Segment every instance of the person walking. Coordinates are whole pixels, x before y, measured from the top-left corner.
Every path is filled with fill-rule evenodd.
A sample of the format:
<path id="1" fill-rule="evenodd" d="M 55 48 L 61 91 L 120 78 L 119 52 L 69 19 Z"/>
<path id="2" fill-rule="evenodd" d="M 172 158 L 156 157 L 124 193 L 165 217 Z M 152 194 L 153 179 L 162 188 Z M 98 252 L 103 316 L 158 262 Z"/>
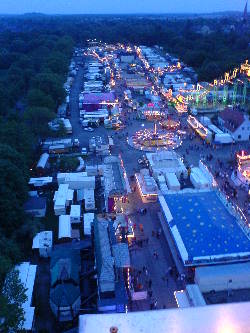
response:
<path id="1" fill-rule="evenodd" d="M 151 289 L 152 285 L 152 281 L 153 280 L 149 279 L 148 284 L 149 289 Z"/>
<path id="2" fill-rule="evenodd" d="M 158 260 L 159 256 L 157 252 L 155 251 L 153 255 L 154 255 L 155 259 Z"/>
<path id="3" fill-rule="evenodd" d="M 168 284 L 169 280 L 168 277 L 166 277 L 166 285 L 168 288 Z"/>

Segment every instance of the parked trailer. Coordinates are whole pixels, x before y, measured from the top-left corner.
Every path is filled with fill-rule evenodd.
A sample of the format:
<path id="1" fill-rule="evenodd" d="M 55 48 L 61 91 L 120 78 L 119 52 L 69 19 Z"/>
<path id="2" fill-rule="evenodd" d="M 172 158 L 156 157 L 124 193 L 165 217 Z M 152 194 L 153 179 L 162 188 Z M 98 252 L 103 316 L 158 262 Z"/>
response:
<path id="1" fill-rule="evenodd" d="M 40 157 L 40 158 L 37 164 L 36 168 L 39 173 L 43 173 L 48 166 L 49 156 L 49 154 L 47 153 L 43 153 Z"/>
<path id="2" fill-rule="evenodd" d="M 49 153 L 52 154 L 58 154 L 70 152 L 71 149 L 72 148 L 64 145 L 52 145 L 54 146 L 50 146 L 49 149 Z"/>
<path id="3" fill-rule="evenodd" d="M 45 140 L 42 144 L 42 150 L 44 151 L 48 151 L 51 146 L 64 145 L 66 147 L 70 147 L 68 148 L 74 149 L 75 147 L 79 147 L 80 144 L 79 139 L 53 139 L 47 139 L 49 140 Z"/>
<path id="4" fill-rule="evenodd" d="M 62 121 L 67 134 L 72 134 L 72 126 L 69 119 L 65 118 L 61 118 Z"/>

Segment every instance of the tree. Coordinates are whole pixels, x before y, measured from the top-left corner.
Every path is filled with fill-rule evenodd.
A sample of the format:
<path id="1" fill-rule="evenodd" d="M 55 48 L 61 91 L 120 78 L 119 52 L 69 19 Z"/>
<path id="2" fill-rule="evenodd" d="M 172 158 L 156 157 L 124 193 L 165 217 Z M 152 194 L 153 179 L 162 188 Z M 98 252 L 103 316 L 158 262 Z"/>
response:
<path id="1" fill-rule="evenodd" d="M 1 248 L 0 257 L 0 289 L 2 289 L 3 283 L 7 273 L 12 269 L 10 268 L 22 259 L 22 254 L 20 250 L 16 241 L 11 238 L 7 238 L 2 234 L 1 233 L 0 240 L 0 250 Z"/>
<path id="2" fill-rule="evenodd" d="M 67 73 L 68 69 L 68 58 L 62 53 L 57 51 L 50 54 L 50 56 L 47 61 L 46 63 L 46 67 L 52 71 L 52 72 L 60 75 L 64 75 Z"/>
<path id="3" fill-rule="evenodd" d="M 60 160 L 60 170 L 65 171 L 71 171 L 76 170 L 76 169 L 79 165 L 79 160 L 77 158 L 67 157 L 61 157 Z"/>
<path id="4" fill-rule="evenodd" d="M 23 176 L 26 181 L 28 181 L 28 169 L 24 156 L 11 147 L 9 145 L 0 143 L 0 158 L 4 160 L 8 160 L 20 170 L 22 171 Z"/>
<path id="5" fill-rule="evenodd" d="M 35 136 L 42 138 L 47 136 L 49 132 L 48 123 L 50 121 L 55 118 L 56 115 L 47 108 L 43 107 L 33 107 L 31 108 L 30 108 L 26 111 L 24 116 L 30 127 Z"/>
<path id="6" fill-rule="evenodd" d="M 222 71 L 221 70 L 217 63 L 212 61 L 212 62 L 205 63 L 201 68 L 199 72 L 200 76 L 201 79 L 207 81 L 211 81 L 216 78 L 218 78 Z"/>
<path id="7" fill-rule="evenodd" d="M 64 36 L 59 39 L 58 40 L 55 46 L 55 50 L 60 51 L 62 53 L 67 55 L 67 59 L 68 58 L 71 56 L 73 48 L 74 43 L 73 39 L 69 36 Z"/>
<path id="8" fill-rule="evenodd" d="M 23 208 L 23 205 L 27 198 L 28 189 L 26 180 L 23 176 L 22 171 L 19 169 L 9 161 L 0 159 L 0 218 L 1 222 L 0 229 L 1 233 L 7 237 L 16 235 L 17 230 L 21 227 L 25 220 L 25 216 Z"/>
<path id="9" fill-rule="evenodd" d="M 43 228 L 42 222 L 38 217 L 38 219 L 27 216 L 23 224 L 19 229 L 17 233 L 17 236 L 21 238 L 19 239 L 26 239 L 28 244 L 28 248 L 32 246 L 32 242 L 31 241 L 37 233 L 41 231 Z M 30 240 L 30 242 L 27 241 Z"/>
<path id="10" fill-rule="evenodd" d="M 38 89 L 32 89 L 28 92 L 27 99 L 29 107 L 44 107 L 52 111 L 54 111 L 56 106 L 55 103 L 50 95 L 46 94 L 42 91 Z"/>
<path id="11" fill-rule="evenodd" d="M 22 307 L 23 303 L 27 300 L 26 291 L 24 287 L 19 278 L 19 273 L 15 270 L 11 270 L 7 275 L 4 285 L 2 293 L 0 296 L 0 305 L 1 303 L 0 312 L 0 318 L 3 318 L 3 322 L 0 325 L 0 332 L 16 332 L 22 328 L 24 321 L 24 311 Z"/>
<path id="12" fill-rule="evenodd" d="M 7 144 L 25 157 L 26 163 L 30 161 L 34 146 L 35 141 L 33 136 L 30 130 L 24 122 L 20 119 L 15 116 L 15 120 L 10 120 L 6 122 L 0 122 L 0 142 Z"/>
<path id="13" fill-rule="evenodd" d="M 40 73 L 34 78 L 32 86 L 35 88 L 42 90 L 44 93 L 50 95 L 57 104 L 61 103 L 64 99 L 66 95 L 62 85 L 63 83 L 61 79 L 57 74 L 47 73 Z"/>

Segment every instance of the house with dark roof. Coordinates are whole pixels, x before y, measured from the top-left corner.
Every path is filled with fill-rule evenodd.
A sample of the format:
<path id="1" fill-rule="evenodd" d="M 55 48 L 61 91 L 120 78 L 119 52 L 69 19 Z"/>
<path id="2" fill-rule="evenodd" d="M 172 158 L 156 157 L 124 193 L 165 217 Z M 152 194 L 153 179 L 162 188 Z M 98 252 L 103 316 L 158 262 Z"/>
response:
<path id="1" fill-rule="evenodd" d="M 226 108 L 221 112 L 220 113 L 218 117 L 218 121 L 221 128 L 225 133 L 229 133 L 233 138 L 236 141 L 246 141 L 250 140 L 250 122 L 249 115 L 243 113 L 235 109 L 230 108 Z"/>
<path id="2" fill-rule="evenodd" d="M 24 205 L 24 209 L 26 213 L 34 217 L 44 217 L 46 214 L 46 198 L 42 197 L 35 196 L 29 198 Z"/>
<path id="3" fill-rule="evenodd" d="M 80 269 L 81 265 L 80 256 L 80 251 L 72 249 L 65 247 L 55 249 L 52 253 L 51 258 L 50 269 L 51 277 L 50 300 L 50 305 L 51 309 L 58 321 L 70 321 L 74 319 L 78 314 L 80 309 L 81 303 L 80 286 L 79 288 L 80 278 Z"/>

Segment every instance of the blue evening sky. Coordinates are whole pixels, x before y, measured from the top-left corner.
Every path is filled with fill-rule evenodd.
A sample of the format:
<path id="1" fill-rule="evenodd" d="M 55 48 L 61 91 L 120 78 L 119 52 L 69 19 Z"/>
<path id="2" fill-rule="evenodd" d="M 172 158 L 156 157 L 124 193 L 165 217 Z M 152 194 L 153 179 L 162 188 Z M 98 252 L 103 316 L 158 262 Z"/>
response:
<path id="1" fill-rule="evenodd" d="M 120 14 L 133 13 L 203 13 L 221 11 L 234 10 L 243 11 L 246 1 L 247 0 L 0 0 L 0 13 L 19 14 L 30 12 L 39 12 L 49 14 L 103 14 L 116 13 Z"/>

